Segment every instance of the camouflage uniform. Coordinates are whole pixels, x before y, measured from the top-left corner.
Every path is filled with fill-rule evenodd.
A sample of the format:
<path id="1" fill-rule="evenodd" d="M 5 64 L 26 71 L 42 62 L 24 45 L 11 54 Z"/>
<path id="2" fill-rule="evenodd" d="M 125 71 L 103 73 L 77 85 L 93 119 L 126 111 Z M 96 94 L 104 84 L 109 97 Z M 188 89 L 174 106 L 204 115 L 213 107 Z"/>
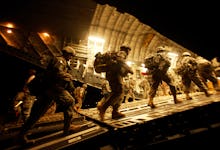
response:
<path id="1" fill-rule="evenodd" d="M 110 86 L 107 80 L 103 80 L 103 82 L 101 86 L 101 93 L 103 97 L 102 98 L 97 104 L 97 108 L 98 107 L 104 103 L 105 103 L 105 102 L 108 98 L 110 95 L 111 91 Z"/>
<path id="2" fill-rule="evenodd" d="M 214 71 L 217 77 L 220 77 L 220 58 L 218 57 L 214 57 L 211 61 L 211 63 L 214 69 Z"/>
<path id="3" fill-rule="evenodd" d="M 18 116 L 19 117 L 17 121 L 18 121 L 19 123 L 22 118 L 23 122 L 25 122 L 29 116 L 32 108 L 32 106 L 35 100 L 35 96 L 32 95 L 29 90 L 28 85 L 35 79 L 36 71 L 35 69 L 29 69 L 27 75 L 26 77 L 25 75 L 24 85 L 21 91 L 18 92 L 15 96 L 13 100 L 14 104 L 14 109 Z"/>
<path id="4" fill-rule="evenodd" d="M 81 109 L 82 105 L 86 95 L 87 91 L 86 92 L 87 86 L 87 84 L 83 84 L 81 88 L 81 86 L 78 86 L 74 91 L 74 96 L 76 100 L 76 104 L 74 105 L 74 109 L 78 111 L 79 110 Z"/>
<path id="5" fill-rule="evenodd" d="M 149 94 L 149 100 L 148 104 L 151 108 L 155 108 L 155 106 L 153 102 L 153 98 L 155 97 L 158 87 L 162 82 L 162 81 L 166 82 L 169 87 L 171 92 L 173 96 L 174 102 L 177 103 L 182 102 L 178 100 L 176 96 L 176 87 L 173 85 L 172 80 L 168 74 L 167 72 L 170 66 L 170 62 L 168 57 L 165 54 L 165 50 L 159 50 L 157 53 L 150 57 L 146 58 L 145 59 L 145 66 L 148 70 L 151 77 L 151 80 Z"/>
<path id="6" fill-rule="evenodd" d="M 186 99 L 188 100 L 193 99 L 189 96 L 191 83 L 193 81 L 199 88 L 200 90 L 204 92 L 206 96 L 210 96 L 208 92 L 206 87 L 201 80 L 201 79 L 198 73 L 198 68 L 197 64 L 196 59 L 191 56 L 192 55 L 187 52 L 184 52 L 183 54 L 183 58 L 181 59 L 177 65 L 177 72 L 181 77 L 182 78 L 183 90 L 186 95 Z"/>
<path id="7" fill-rule="evenodd" d="M 101 94 L 102 94 L 104 98 L 106 98 L 110 95 L 109 94 L 111 91 L 109 84 L 107 80 L 104 80 L 102 85 L 101 88 L 102 90 Z"/>
<path id="8" fill-rule="evenodd" d="M 207 86 L 207 80 L 211 81 L 213 84 L 214 88 L 218 91 L 220 90 L 220 87 L 219 87 L 217 78 L 214 72 L 214 68 L 211 63 L 210 61 L 206 60 L 206 59 L 201 57 L 197 57 L 196 60 L 197 60 L 198 68 L 198 72 L 204 84 Z"/>
<path id="9" fill-rule="evenodd" d="M 74 86 L 72 81 L 73 79 L 72 75 L 67 72 L 68 71 L 67 60 L 70 54 L 66 54 L 66 59 L 63 54 L 63 56 L 59 56 L 52 59 L 49 62 L 46 69 L 43 73 L 36 77 L 36 83 L 32 86 L 36 87 L 32 88 L 34 93 L 36 94 L 37 100 L 33 106 L 32 109 L 30 116 L 24 125 L 21 131 L 20 135 L 25 135 L 27 131 L 37 122 L 42 115 L 44 115 L 49 108 L 53 103 L 53 101 L 55 101 L 59 109 L 60 107 L 62 112 L 63 110 L 64 118 L 64 134 L 67 134 L 71 129 L 76 130 L 77 130 L 81 127 L 71 125 L 74 109 L 73 111 L 73 106 L 75 102 L 75 100 L 69 92 L 74 90 Z M 33 89 L 35 88 L 36 90 Z M 25 136 L 23 137 L 26 138 Z"/>
<path id="10" fill-rule="evenodd" d="M 15 110 L 17 114 L 16 115 L 18 116 L 18 120 L 16 121 L 20 122 L 22 118 L 23 122 L 25 122 L 30 115 L 31 109 L 35 99 L 35 96 L 32 96 L 28 88 L 25 86 L 22 91 L 18 92 L 16 95 L 14 99 L 14 110 Z"/>
<path id="11" fill-rule="evenodd" d="M 139 87 L 143 89 L 143 98 L 146 99 L 148 98 L 148 94 L 149 86 L 150 85 L 147 79 L 147 77 L 144 77 L 144 80 L 143 78 L 139 85 Z"/>
<path id="12" fill-rule="evenodd" d="M 135 101 L 135 84 L 136 84 L 134 79 L 133 78 L 129 78 L 127 85 L 128 84 L 127 86 L 128 90 L 127 94 L 125 98 L 125 103 L 127 103 L 130 97 L 131 98 L 132 98 L 133 101 Z"/>
<path id="13" fill-rule="evenodd" d="M 124 114 L 120 113 L 118 109 L 119 109 L 124 98 L 124 92 L 123 77 L 127 76 L 128 73 L 132 73 L 133 75 L 133 72 L 129 66 L 125 63 L 125 60 L 127 56 L 130 49 L 129 50 L 125 52 L 123 50 L 125 49 L 121 48 L 121 51 L 120 51 L 116 53 L 112 53 L 110 57 L 111 57 L 111 63 L 107 66 L 109 67 L 107 71 L 106 72 L 106 79 L 108 80 L 111 91 L 109 97 L 103 101 L 100 101 L 97 106 L 97 108 L 99 111 L 101 120 L 104 120 L 104 116 L 105 112 L 109 106 L 112 106 L 113 109 L 112 114 L 112 119 L 120 118 L 125 116 Z M 126 47 L 125 50 L 127 50 Z"/>

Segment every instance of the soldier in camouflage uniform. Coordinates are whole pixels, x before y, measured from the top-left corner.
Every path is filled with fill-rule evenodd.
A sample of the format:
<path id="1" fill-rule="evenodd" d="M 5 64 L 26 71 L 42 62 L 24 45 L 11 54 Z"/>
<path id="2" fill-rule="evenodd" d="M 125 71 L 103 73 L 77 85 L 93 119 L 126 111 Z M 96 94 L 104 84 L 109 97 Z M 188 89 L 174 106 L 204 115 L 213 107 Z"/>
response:
<path id="1" fill-rule="evenodd" d="M 101 87 L 101 91 L 102 89 L 101 93 L 103 97 L 103 99 L 107 99 L 107 98 L 111 92 L 111 90 L 109 84 L 107 80 L 103 80 Z"/>
<path id="2" fill-rule="evenodd" d="M 23 122 L 25 122 L 26 121 L 30 114 L 32 106 L 35 100 L 35 96 L 34 96 L 31 94 L 29 89 L 28 86 L 34 79 L 36 74 L 36 70 L 34 69 L 29 69 L 27 75 L 27 77 L 25 77 L 24 85 L 21 91 L 18 92 L 15 96 L 13 100 L 14 105 L 14 109 L 16 113 L 19 117 L 17 121 L 20 122 L 22 118 Z"/>
<path id="3" fill-rule="evenodd" d="M 107 80 L 105 78 L 102 82 L 101 89 L 102 98 L 101 99 L 97 104 L 97 107 L 100 105 L 104 104 L 106 100 L 107 100 L 111 93 L 111 89 L 109 84 Z"/>
<path id="4" fill-rule="evenodd" d="M 196 59 L 198 66 L 198 71 L 201 78 L 203 82 L 206 86 L 208 86 L 207 84 L 207 80 L 208 80 L 213 83 L 214 88 L 216 91 L 220 91 L 220 88 L 218 84 L 218 80 L 216 76 L 214 71 L 214 67 L 212 66 L 211 62 L 204 58 L 199 56 L 199 57 L 196 58 Z"/>
<path id="5" fill-rule="evenodd" d="M 62 51 L 63 55 L 50 59 L 46 69 L 43 73 L 41 77 L 36 77 L 39 81 L 35 85 L 39 84 L 35 93 L 36 93 L 37 100 L 33 106 L 32 109 L 30 116 L 26 122 L 23 126 L 20 133 L 20 136 L 22 136 L 24 141 L 28 141 L 26 135 L 26 134 L 39 119 L 42 115 L 46 113 L 47 110 L 51 105 L 54 100 L 58 106 L 63 109 L 62 110 L 64 115 L 64 126 L 63 131 L 64 129 L 64 135 L 68 134 L 70 130 L 71 131 L 76 131 L 80 130 L 81 126 L 71 124 L 74 112 L 73 107 L 75 100 L 71 94 L 68 92 L 74 90 L 74 86 L 72 81 L 73 79 L 72 75 L 68 73 L 67 60 L 71 59 L 72 56 L 75 55 L 75 51 L 70 47 L 65 47 Z M 45 64 L 45 57 L 43 57 L 41 61 Z"/>
<path id="6" fill-rule="evenodd" d="M 185 52 L 181 55 L 183 56 L 181 60 L 178 62 L 176 70 L 177 70 L 177 73 L 181 76 L 183 87 L 184 85 L 183 90 L 186 96 L 187 101 L 192 99 L 189 94 L 190 92 L 190 88 L 192 80 L 199 88 L 202 92 L 204 92 L 207 97 L 211 96 L 210 95 L 206 87 L 202 81 L 198 73 L 198 68 L 197 63 L 195 58 L 193 58 L 189 52 Z"/>
<path id="7" fill-rule="evenodd" d="M 128 81 L 127 86 L 128 91 L 126 96 L 125 99 L 125 103 L 129 102 L 129 99 L 132 98 L 132 101 L 135 101 L 135 85 L 136 83 L 134 79 L 132 78 L 134 77 L 129 77 Z"/>
<path id="8" fill-rule="evenodd" d="M 31 94 L 27 86 L 24 86 L 24 87 L 21 92 L 20 90 L 16 95 L 13 100 L 14 100 L 14 109 L 16 113 L 17 116 L 18 114 L 18 118 L 17 122 L 19 123 L 21 120 L 22 118 L 23 123 L 27 120 L 30 115 L 31 109 L 35 99 L 35 97 L 31 95 Z"/>
<path id="9" fill-rule="evenodd" d="M 76 104 L 74 105 L 74 109 L 77 111 L 79 111 L 81 108 L 84 101 L 85 97 L 87 93 L 87 89 L 88 85 L 85 83 L 81 86 L 79 86 L 75 88 L 74 92 L 74 96 L 76 100 Z"/>
<path id="10" fill-rule="evenodd" d="M 166 50 L 162 47 L 159 47 L 157 50 L 157 54 L 156 52 L 153 56 L 146 58 L 145 59 L 145 66 L 148 70 L 148 72 L 151 77 L 150 89 L 149 94 L 149 100 L 148 104 L 151 108 L 155 108 L 156 107 L 153 102 L 153 98 L 155 97 L 158 87 L 162 82 L 163 80 L 169 86 L 172 96 L 173 94 L 174 103 L 176 104 L 181 102 L 181 101 L 177 99 L 176 92 L 176 88 L 173 84 L 171 79 L 167 72 L 170 66 L 170 62 L 168 57 L 165 55 Z"/>
<path id="11" fill-rule="evenodd" d="M 99 111 L 100 119 L 103 120 L 104 120 L 105 111 L 106 111 L 109 106 L 112 106 L 113 111 L 112 112 L 112 119 L 115 119 L 125 117 L 125 115 L 119 112 L 119 107 L 120 107 L 122 102 L 124 99 L 124 92 L 123 77 L 127 76 L 128 72 L 129 73 L 133 74 L 133 72 L 129 66 L 125 63 L 125 61 L 131 49 L 129 47 L 125 46 L 121 46 L 119 52 L 111 54 L 111 64 L 110 62 L 109 68 L 106 72 L 106 79 L 108 80 L 111 90 L 110 94 L 108 98 L 99 102 L 97 106 L 97 108 Z"/>
<path id="12" fill-rule="evenodd" d="M 220 57 L 214 57 L 211 61 L 211 63 L 214 69 L 215 75 L 218 77 L 220 77 Z"/>

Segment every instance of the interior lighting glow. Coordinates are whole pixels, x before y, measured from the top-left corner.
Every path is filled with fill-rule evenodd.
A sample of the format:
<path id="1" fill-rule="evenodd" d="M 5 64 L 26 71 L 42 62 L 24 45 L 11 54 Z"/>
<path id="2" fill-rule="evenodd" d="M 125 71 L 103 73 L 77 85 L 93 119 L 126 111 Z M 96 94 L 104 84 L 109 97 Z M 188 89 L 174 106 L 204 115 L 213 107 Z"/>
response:
<path id="1" fill-rule="evenodd" d="M 14 25 L 11 23 L 7 23 L 6 26 L 8 28 L 14 28 Z"/>
<path id="2" fill-rule="evenodd" d="M 103 50 L 105 41 L 103 38 L 93 36 L 89 36 L 88 39 L 88 46 L 90 50 L 91 50 L 89 55 L 91 55 L 88 57 L 92 57 L 95 56 L 96 53 L 101 52 L 102 54 Z"/>
<path id="3" fill-rule="evenodd" d="M 7 29 L 7 33 L 11 34 L 12 32 L 12 30 L 11 29 Z"/>
<path id="4" fill-rule="evenodd" d="M 177 53 L 169 52 L 168 51 L 168 55 L 171 57 L 177 57 L 179 55 Z"/>
<path id="5" fill-rule="evenodd" d="M 95 41 L 99 43 L 104 43 L 106 41 L 104 39 L 97 37 L 93 36 L 89 36 L 88 39 L 91 41 Z"/>
<path id="6" fill-rule="evenodd" d="M 46 32 L 42 33 L 43 35 L 43 36 L 47 37 L 51 36 L 47 33 Z"/>
<path id="7" fill-rule="evenodd" d="M 126 61 L 126 64 L 129 66 L 133 65 L 135 63 L 131 61 Z"/>
<path id="8" fill-rule="evenodd" d="M 171 52 L 169 52 L 168 54 L 167 52 L 169 59 L 170 57 L 171 63 L 170 69 L 173 68 L 177 67 L 176 66 L 176 63 L 178 58 L 178 54 Z"/>

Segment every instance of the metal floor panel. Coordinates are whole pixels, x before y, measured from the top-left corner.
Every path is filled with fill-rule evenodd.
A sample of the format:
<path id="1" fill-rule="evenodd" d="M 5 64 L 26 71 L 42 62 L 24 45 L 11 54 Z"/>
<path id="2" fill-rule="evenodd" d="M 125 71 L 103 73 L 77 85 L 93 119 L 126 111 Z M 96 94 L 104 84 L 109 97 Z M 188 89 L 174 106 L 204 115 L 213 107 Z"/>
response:
<path id="1" fill-rule="evenodd" d="M 99 117 L 99 113 L 96 108 L 84 109 L 79 112 L 80 114 L 85 116 L 93 120 L 103 123 L 108 126 L 114 128 L 125 128 L 130 126 L 137 125 L 142 123 L 146 123 L 153 120 L 169 116 L 177 113 L 184 112 L 188 110 L 192 110 L 192 109 L 204 106 L 211 104 L 220 102 L 220 93 L 216 93 L 209 97 L 207 97 L 202 93 L 199 92 L 192 95 L 193 99 L 191 100 L 185 100 L 185 95 L 178 95 L 178 99 L 179 98 L 183 100 L 183 102 L 175 105 L 171 96 L 158 97 L 154 99 L 154 102 L 156 106 L 156 108 L 152 109 L 148 106 L 147 105 L 147 101 L 146 99 L 138 100 L 126 103 L 122 103 L 122 105 L 120 108 L 120 112 L 124 113 L 126 116 L 125 118 L 117 119 L 111 119 L 111 114 L 112 110 L 110 106 L 106 111 L 105 117 L 104 121 L 101 121 Z"/>
<path id="2" fill-rule="evenodd" d="M 208 133 L 215 133 L 216 130 L 220 130 L 220 117 L 219 119 L 220 111 L 220 93 L 217 93 L 207 98 L 203 93 L 196 93 L 192 95 L 193 99 L 191 100 L 185 100 L 185 95 L 178 95 L 178 98 L 182 99 L 183 103 L 175 104 L 172 100 L 172 96 L 167 96 L 155 98 L 154 102 L 157 107 L 155 109 L 151 109 L 147 104 L 147 100 L 145 99 L 124 103 L 123 103 L 119 110 L 124 113 L 127 117 L 119 119 L 111 119 L 111 108 L 107 109 L 104 121 L 100 121 L 98 112 L 96 108 L 82 109 L 78 117 L 74 118 L 76 123 L 82 124 L 85 126 L 80 131 L 66 136 L 62 136 L 63 121 L 63 117 L 62 113 L 57 113 L 53 115 L 42 117 L 30 132 L 29 139 L 35 140 L 35 144 L 29 145 L 25 145 L 22 149 L 37 149 L 43 150 L 56 149 L 81 149 L 78 147 L 87 148 L 83 146 L 88 146 L 95 149 L 100 148 L 103 144 L 107 146 L 111 144 L 122 149 L 136 149 L 141 146 L 141 148 L 151 145 L 157 145 L 161 143 L 172 143 L 172 141 L 177 141 L 181 139 L 190 139 L 197 135 L 199 136 Z M 0 146 L 2 149 L 2 145 L 12 141 L 13 137 L 16 137 L 16 133 L 20 129 L 21 125 L 17 124 L 6 124 L 4 127 L 0 135 Z M 18 145 L 9 144 L 11 145 L 7 145 L 8 149 L 21 149 Z"/>
<path id="3" fill-rule="evenodd" d="M 62 136 L 62 131 L 60 131 L 50 136 L 53 137 L 53 140 L 47 140 L 48 139 L 48 135 L 44 137 L 41 137 L 35 140 L 37 140 L 42 141 L 46 139 L 47 141 L 37 145 L 29 147 L 26 149 L 37 150 L 43 150 L 60 149 L 64 149 L 64 148 L 73 146 L 78 143 L 84 141 L 98 136 L 107 132 L 108 131 L 107 129 L 94 124 L 92 126 L 88 127 L 85 129 L 79 132 L 71 134 L 67 136 Z M 54 138 L 55 135 L 58 138 Z"/>
<path id="4" fill-rule="evenodd" d="M 54 125 L 55 126 L 60 126 L 60 123 L 62 126 L 63 120 L 63 113 L 61 112 L 52 114 L 48 115 L 45 115 L 40 118 L 34 126 L 33 130 L 32 128 L 31 131 L 32 132 L 38 132 L 34 130 L 36 130 L 40 131 L 40 129 L 38 128 L 46 127 L 44 128 L 49 127 Z M 4 124 L 1 129 L 0 135 L 8 134 L 13 133 L 19 130 L 20 130 L 21 127 L 23 123 L 21 122 L 18 123 L 14 122 L 10 122 L 5 124 Z M 77 114 L 75 114 L 73 119 L 78 122 L 79 121 L 81 121 L 85 119 L 85 117 L 81 115 Z M 1 140 L 1 136 L 0 138 Z"/>
<path id="5" fill-rule="evenodd" d="M 62 113 L 56 113 L 49 116 L 45 116 L 40 119 L 37 123 L 29 132 L 27 138 L 31 141 L 25 144 L 21 144 L 20 142 L 17 142 L 17 138 L 19 131 L 21 127 L 21 124 L 14 124 L 12 123 L 6 124 L 0 135 L 0 147 L 4 149 L 12 150 L 19 149 L 36 149 L 40 150 L 53 149 L 61 149 L 63 148 L 72 146 L 78 143 L 80 143 L 84 141 L 90 140 L 93 138 L 108 132 L 108 129 L 101 126 L 91 121 L 86 120 L 85 117 L 80 115 L 78 118 L 74 118 L 74 123 L 82 126 L 82 130 L 81 128 L 78 132 L 72 133 L 71 133 L 66 136 L 63 135 L 63 117 Z"/>

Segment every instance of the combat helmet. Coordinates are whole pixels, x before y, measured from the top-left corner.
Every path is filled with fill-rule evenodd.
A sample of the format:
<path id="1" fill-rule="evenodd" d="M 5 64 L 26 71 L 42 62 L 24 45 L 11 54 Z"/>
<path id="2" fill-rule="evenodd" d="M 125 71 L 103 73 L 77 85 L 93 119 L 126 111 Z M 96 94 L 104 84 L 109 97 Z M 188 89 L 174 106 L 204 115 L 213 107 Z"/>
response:
<path id="1" fill-rule="evenodd" d="M 160 46 L 156 48 L 156 53 L 159 53 L 167 51 L 166 50 L 165 46 Z"/>
<path id="2" fill-rule="evenodd" d="M 76 53 L 74 49 L 70 46 L 66 46 L 62 49 L 62 53 L 65 54 L 70 54 L 74 56 L 75 56 Z"/>
<path id="3" fill-rule="evenodd" d="M 190 56 L 192 55 L 188 52 L 183 52 L 182 56 Z"/>
<path id="4" fill-rule="evenodd" d="M 120 51 L 125 51 L 128 55 L 129 51 L 131 51 L 131 48 L 129 46 L 123 45 L 121 46 L 120 47 Z"/>

